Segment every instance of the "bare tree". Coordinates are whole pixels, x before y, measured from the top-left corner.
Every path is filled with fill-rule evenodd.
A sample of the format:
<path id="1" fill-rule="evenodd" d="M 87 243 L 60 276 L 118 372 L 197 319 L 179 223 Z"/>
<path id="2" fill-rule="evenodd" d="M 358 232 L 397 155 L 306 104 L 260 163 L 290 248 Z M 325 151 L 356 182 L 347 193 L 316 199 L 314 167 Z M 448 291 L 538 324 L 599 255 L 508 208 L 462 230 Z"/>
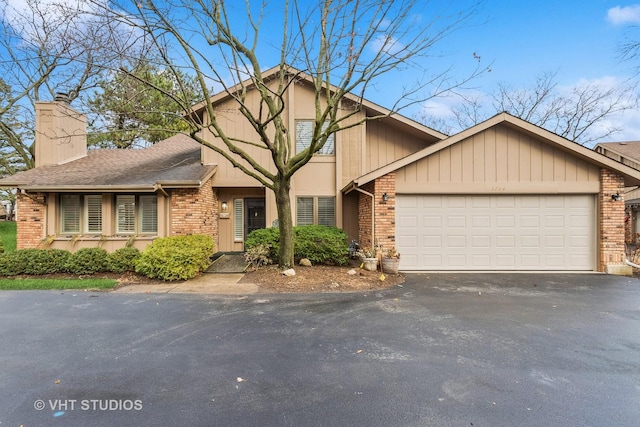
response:
<path id="1" fill-rule="evenodd" d="M 331 135 L 379 117 L 365 117 L 361 114 L 363 98 L 374 85 L 403 70 L 417 70 L 421 76 L 415 83 L 409 81 L 391 104 L 389 115 L 464 83 L 483 71 L 477 57 L 467 78 L 457 82 L 450 78 L 449 69 L 432 69 L 429 61 L 441 53 L 435 50 L 439 43 L 476 13 L 475 7 L 459 12 L 429 9 L 420 0 L 325 0 L 310 2 L 294 0 L 233 2 L 220 0 L 124 1 L 105 10 L 118 20 L 144 31 L 155 39 L 157 48 L 165 53 L 163 66 L 173 69 L 179 82 L 178 71 L 190 70 L 198 79 L 205 99 L 199 106 L 204 113 L 202 121 L 198 115 L 186 114 L 192 138 L 216 151 L 234 166 L 275 193 L 280 233 L 279 263 L 283 268 L 293 265 L 292 216 L 290 198 L 291 179 L 327 141 Z M 286 90 L 302 74 L 311 81 L 315 92 L 315 120 L 310 143 L 306 149 L 296 152 L 284 113 L 287 101 Z M 255 132 L 252 137 L 241 139 L 223 126 L 213 101 L 211 85 L 222 89 L 235 101 L 237 110 Z M 256 147 L 269 151 L 273 164 L 262 165 L 248 153 Z M 250 105 L 247 95 L 250 89 L 260 93 L 259 105 Z M 223 145 L 209 144 L 200 131 L 211 132 Z M 275 79 L 267 82 L 263 70 L 278 68 Z M 185 112 L 191 111 L 191 105 L 184 105 Z"/>
<path id="2" fill-rule="evenodd" d="M 617 85 L 604 82 L 586 81 L 569 88 L 560 88 L 557 82 L 557 72 L 546 72 L 536 77 L 534 84 L 528 87 L 519 88 L 503 83 L 499 84 L 496 90 L 485 98 L 476 94 L 469 96 L 459 95 L 460 102 L 453 105 L 451 109 L 453 121 L 439 121 L 431 117 L 425 111 L 417 120 L 440 129 L 455 130 L 459 131 L 476 124 L 499 112 L 506 112 L 583 145 L 608 137 L 622 129 L 611 124 L 609 119 L 618 114 L 628 110 L 637 108 L 637 95 L 632 84 Z"/>
<path id="3" fill-rule="evenodd" d="M 33 167 L 34 161 L 31 146 L 35 137 L 33 130 L 35 103 L 41 100 L 52 100 L 58 92 L 64 92 L 70 102 L 76 99 L 85 91 L 94 88 L 97 76 L 106 68 L 116 66 L 122 59 L 135 57 L 132 51 L 139 52 L 144 49 L 140 36 L 130 32 L 124 32 L 102 16 L 93 13 L 84 6 L 86 2 L 75 0 L 64 2 L 33 0 L 20 1 L 0 0 L 0 105 L 0 175 L 12 174 L 19 170 Z"/>

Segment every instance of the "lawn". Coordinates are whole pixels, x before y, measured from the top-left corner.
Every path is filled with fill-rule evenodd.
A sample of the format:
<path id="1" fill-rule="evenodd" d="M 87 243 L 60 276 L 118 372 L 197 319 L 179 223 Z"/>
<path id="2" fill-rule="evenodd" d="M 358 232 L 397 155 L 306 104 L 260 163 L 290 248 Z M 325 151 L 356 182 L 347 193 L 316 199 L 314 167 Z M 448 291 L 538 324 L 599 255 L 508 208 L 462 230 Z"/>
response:
<path id="1" fill-rule="evenodd" d="M 7 252 L 12 252 L 16 250 L 16 223 L 12 221 L 0 221 L 0 238 L 4 246 L 4 250 Z"/>
<path id="2" fill-rule="evenodd" d="M 54 290 L 77 289 L 92 289 L 107 290 L 111 289 L 117 284 L 117 280 L 109 279 L 60 279 L 38 278 L 18 279 L 20 278 L 10 279 L 4 278 L 0 280 L 0 290 Z"/>

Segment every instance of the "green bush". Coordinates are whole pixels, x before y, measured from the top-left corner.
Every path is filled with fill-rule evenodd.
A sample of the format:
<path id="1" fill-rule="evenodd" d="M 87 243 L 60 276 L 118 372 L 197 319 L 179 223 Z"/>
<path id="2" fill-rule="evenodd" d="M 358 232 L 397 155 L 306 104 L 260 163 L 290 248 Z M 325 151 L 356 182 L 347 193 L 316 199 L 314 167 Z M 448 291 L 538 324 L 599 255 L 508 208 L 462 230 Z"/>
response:
<path id="1" fill-rule="evenodd" d="M 21 274 L 38 275 L 66 272 L 66 262 L 71 254 L 68 251 L 55 249 L 40 249 L 28 248 L 2 254 L 0 257 L 0 275 L 17 275 Z"/>
<path id="2" fill-rule="evenodd" d="M 67 271 L 76 274 L 91 274 L 99 272 L 104 272 L 108 270 L 107 265 L 107 260 L 108 254 L 106 250 L 102 248 L 83 248 L 71 254 L 66 265 Z"/>
<path id="3" fill-rule="evenodd" d="M 135 271 L 135 263 L 141 254 L 137 248 L 131 247 L 125 247 L 108 254 L 107 261 L 107 270 L 116 273 L 123 273 L 127 271 Z"/>
<path id="4" fill-rule="evenodd" d="M 302 258 L 307 258 L 314 264 L 332 264 L 343 265 L 348 262 L 348 252 L 347 235 L 343 230 L 336 227 L 323 226 L 319 225 L 302 226 L 294 227 L 294 257 L 298 260 Z"/>
<path id="5" fill-rule="evenodd" d="M 192 278 L 209 266 L 210 258 L 214 251 L 214 242 L 212 236 L 198 235 L 189 235 L 187 236 L 174 236 L 157 239 L 144 250 L 136 262 L 136 272 L 152 278 L 159 278 L 165 280 L 184 280 Z"/>
<path id="6" fill-rule="evenodd" d="M 22 250 L 16 251 L 27 256 L 23 273 L 33 275 L 53 274 L 56 273 L 66 272 L 66 265 L 71 255 L 69 251 L 57 249 L 24 249 Z"/>
<path id="7" fill-rule="evenodd" d="M 9 276 L 23 274 L 28 261 L 28 257 L 22 251 L 24 250 L 18 250 L 20 251 L 8 252 L 5 253 L 0 256 L 0 275 L 5 276 Z"/>
<path id="8" fill-rule="evenodd" d="M 250 252 L 262 245 L 261 252 L 263 248 L 268 248 L 267 258 L 271 260 L 278 260 L 279 242 L 279 228 L 269 227 L 271 228 L 259 229 L 255 230 L 248 234 L 245 240 L 245 251 Z"/>
<path id="9" fill-rule="evenodd" d="M 347 236 L 344 231 L 336 227 L 332 227 L 316 225 L 309 225 L 305 226 L 298 226 L 293 228 L 294 250 L 294 257 L 298 260 L 305 257 L 315 264 L 334 264 L 343 265 L 348 262 L 348 251 Z M 278 260 L 279 240 L 279 230 L 275 228 L 267 228 L 253 231 L 247 237 L 245 241 L 245 251 L 250 251 L 261 245 L 269 248 L 269 259 Z"/>

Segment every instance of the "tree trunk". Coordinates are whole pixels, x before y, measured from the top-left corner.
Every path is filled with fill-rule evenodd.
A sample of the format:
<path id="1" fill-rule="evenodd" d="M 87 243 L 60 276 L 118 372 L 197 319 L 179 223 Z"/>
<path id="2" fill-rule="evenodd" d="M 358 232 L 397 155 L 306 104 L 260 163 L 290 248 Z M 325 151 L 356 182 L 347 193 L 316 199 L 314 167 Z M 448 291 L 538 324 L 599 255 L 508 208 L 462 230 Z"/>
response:
<path id="1" fill-rule="evenodd" d="M 274 187 L 277 209 L 279 228 L 279 264 L 281 269 L 290 268 L 294 265 L 293 236 L 293 224 L 291 211 L 290 192 L 290 180 L 283 178 L 278 174 Z"/>

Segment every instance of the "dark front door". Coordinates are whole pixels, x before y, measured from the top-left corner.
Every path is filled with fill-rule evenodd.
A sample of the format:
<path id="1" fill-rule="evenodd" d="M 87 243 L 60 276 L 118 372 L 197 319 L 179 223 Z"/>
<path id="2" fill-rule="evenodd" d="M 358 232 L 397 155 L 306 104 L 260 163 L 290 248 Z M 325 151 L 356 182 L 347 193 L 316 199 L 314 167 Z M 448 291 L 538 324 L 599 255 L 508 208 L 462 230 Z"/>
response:
<path id="1" fill-rule="evenodd" d="M 265 202 L 265 198 L 245 198 L 245 238 L 252 231 L 258 229 L 266 228 Z"/>

